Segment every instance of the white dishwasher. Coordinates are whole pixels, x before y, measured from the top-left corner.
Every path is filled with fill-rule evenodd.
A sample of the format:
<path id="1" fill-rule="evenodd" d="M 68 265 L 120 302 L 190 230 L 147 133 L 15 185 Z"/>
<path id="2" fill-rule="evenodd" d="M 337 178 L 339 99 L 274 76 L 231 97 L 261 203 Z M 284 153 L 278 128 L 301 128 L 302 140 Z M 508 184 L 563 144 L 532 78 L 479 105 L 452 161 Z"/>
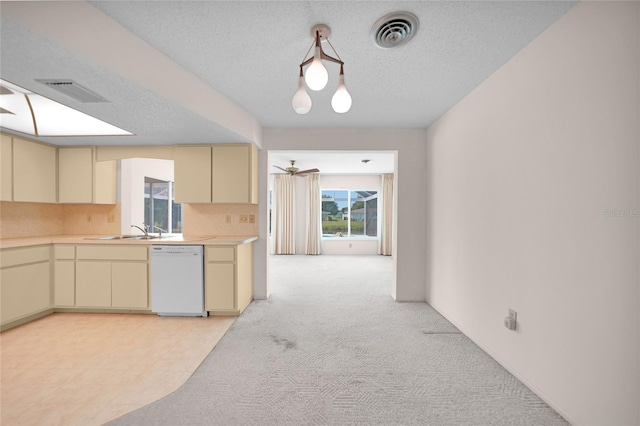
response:
<path id="1" fill-rule="evenodd" d="M 204 303 L 203 258 L 204 247 L 199 245 L 152 245 L 150 250 L 151 276 L 151 310 L 161 316 L 207 316 Z"/>

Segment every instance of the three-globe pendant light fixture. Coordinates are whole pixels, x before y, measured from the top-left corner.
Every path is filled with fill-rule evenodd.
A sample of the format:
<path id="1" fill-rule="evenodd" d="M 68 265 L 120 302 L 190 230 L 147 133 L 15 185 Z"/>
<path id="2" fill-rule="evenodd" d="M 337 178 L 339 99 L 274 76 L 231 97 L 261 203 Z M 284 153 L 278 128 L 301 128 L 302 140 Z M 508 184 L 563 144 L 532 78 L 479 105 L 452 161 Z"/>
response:
<path id="1" fill-rule="evenodd" d="M 322 59 L 340 64 L 339 86 L 333 97 L 331 102 L 333 110 L 338 113 L 346 113 L 351 108 L 352 100 L 350 95 L 346 88 L 344 81 L 344 63 L 339 56 L 329 41 L 329 37 L 331 32 L 329 26 L 322 24 L 318 24 L 311 29 L 311 33 L 314 38 L 314 42 L 307 53 L 314 47 L 314 52 L 313 56 L 305 60 L 300 64 L 299 85 L 292 101 L 292 106 L 296 113 L 301 114 L 305 114 L 309 112 L 312 106 L 312 102 L 310 97 L 305 88 L 305 82 L 307 87 L 314 91 L 320 91 L 326 87 L 328 80 L 328 72 L 322 63 Z M 322 48 L 322 41 L 326 41 L 331 47 L 337 58 L 332 57 L 326 54 Z M 303 68 L 309 64 L 305 75 Z"/>

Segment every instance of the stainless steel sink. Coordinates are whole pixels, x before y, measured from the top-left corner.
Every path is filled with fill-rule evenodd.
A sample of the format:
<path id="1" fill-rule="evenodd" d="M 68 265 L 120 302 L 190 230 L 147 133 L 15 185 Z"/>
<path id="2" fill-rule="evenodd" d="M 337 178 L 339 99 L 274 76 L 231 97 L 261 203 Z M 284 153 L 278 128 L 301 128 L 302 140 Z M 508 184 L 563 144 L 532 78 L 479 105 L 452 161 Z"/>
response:
<path id="1" fill-rule="evenodd" d="M 113 236 L 103 236 L 91 238 L 87 238 L 90 240 L 145 240 L 156 239 L 160 236 L 148 235 L 115 235 Z"/>
<path id="2" fill-rule="evenodd" d="M 123 239 L 123 236 L 102 236 L 100 237 L 87 238 L 85 239 L 92 240 L 114 240 Z"/>

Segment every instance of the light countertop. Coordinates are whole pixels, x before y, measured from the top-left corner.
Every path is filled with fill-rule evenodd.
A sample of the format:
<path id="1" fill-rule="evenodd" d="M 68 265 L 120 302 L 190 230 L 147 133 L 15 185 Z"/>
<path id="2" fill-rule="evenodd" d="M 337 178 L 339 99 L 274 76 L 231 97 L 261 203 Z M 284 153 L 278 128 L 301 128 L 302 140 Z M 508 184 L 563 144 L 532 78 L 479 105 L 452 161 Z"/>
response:
<path id="1" fill-rule="evenodd" d="M 117 239 L 113 240 L 97 239 L 103 235 L 57 235 L 50 236 L 15 238 L 0 239 L 0 248 L 9 248 L 30 246 L 48 244 L 82 244 L 137 245 L 184 245 L 188 244 L 193 245 L 216 245 L 220 246 L 239 245 L 249 243 L 257 240 L 258 236 L 198 236 L 190 235 L 168 236 L 147 240 Z"/>

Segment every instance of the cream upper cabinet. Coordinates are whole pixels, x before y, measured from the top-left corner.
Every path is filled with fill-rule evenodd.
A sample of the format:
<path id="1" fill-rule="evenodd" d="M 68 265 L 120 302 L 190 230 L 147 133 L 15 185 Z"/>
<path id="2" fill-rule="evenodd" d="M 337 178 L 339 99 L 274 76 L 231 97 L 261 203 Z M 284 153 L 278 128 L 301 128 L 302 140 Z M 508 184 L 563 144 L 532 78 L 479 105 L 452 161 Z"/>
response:
<path id="1" fill-rule="evenodd" d="M 13 175 L 13 170 L 12 137 L 1 133 L 0 146 L 0 201 L 12 201 Z"/>
<path id="2" fill-rule="evenodd" d="M 100 161 L 94 163 L 94 197 L 93 204 L 117 204 L 117 161 Z"/>
<path id="3" fill-rule="evenodd" d="M 212 202 L 217 203 L 257 203 L 257 149 L 251 145 L 222 145 L 220 146 L 213 146 L 212 171 Z"/>
<path id="4" fill-rule="evenodd" d="M 59 200 L 60 203 L 91 203 L 93 199 L 93 149 L 90 147 L 73 147 L 71 148 L 59 148 L 58 154 Z"/>
<path id="5" fill-rule="evenodd" d="M 175 190 L 174 197 L 176 202 L 183 203 L 211 203 L 211 169 L 212 165 L 211 158 L 212 149 L 211 146 L 179 146 L 175 148 L 174 159 L 174 170 Z"/>
<path id="6" fill-rule="evenodd" d="M 176 202 L 189 203 L 257 203 L 258 199 L 257 149 L 251 145 L 182 146 L 176 147 L 174 158 L 175 197 Z"/>
<path id="7" fill-rule="evenodd" d="M 116 161 L 97 162 L 95 159 L 96 151 L 95 147 L 61 147 L 58 151 L 58 171 L 59 185 L 58 202 L 63 203 L 83 203 L 116 204 Z"/>
<path id="8" fill-rule="evenodd" d="M 13 142 L 13 201 L 55 203 L 57 199 L 57 183 L 56 160 L 57 152 L 55 147 L 14 137 Z"/>

